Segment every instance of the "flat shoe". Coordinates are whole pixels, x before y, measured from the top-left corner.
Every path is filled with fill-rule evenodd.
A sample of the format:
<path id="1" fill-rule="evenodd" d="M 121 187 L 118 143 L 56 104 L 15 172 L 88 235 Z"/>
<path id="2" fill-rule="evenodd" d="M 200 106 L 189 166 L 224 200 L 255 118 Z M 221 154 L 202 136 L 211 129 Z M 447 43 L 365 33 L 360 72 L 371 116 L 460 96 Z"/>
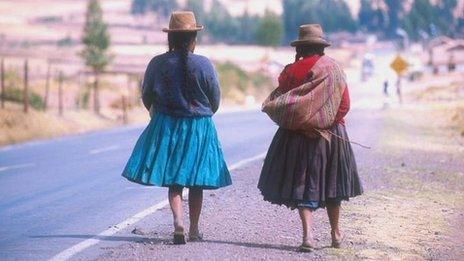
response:
<path id="1" fill-rule="evenodd" d="M 189 234 L 189 241 L 192 242 L 198 242 L 203 241 L 203 235 L 202 233 L 199 233 L 195 234 Z"/>
<path id="2" fill-rule="evenodd" d="M 182 231 L 181 233 L 175 232 L 174 235 L 173 240 L 173 244 L 178 245 L 182 245 L 186 244 L 185 237 L 184 233 Z"/>
<path id="3" fill-rule="evenodd" d="M 345 238 L 343 235 L 338 239 L 332 238 L 332 247 L 335 248 L 340 248 Z"/>
<path id="4" fill-rule="evenodd" d="M 303 244 L 299 246 L 298 251 L 303 252 L 310 252 L 314 251 L 314 246 L 311 246 L 313 245 L 303 243 Z"/>

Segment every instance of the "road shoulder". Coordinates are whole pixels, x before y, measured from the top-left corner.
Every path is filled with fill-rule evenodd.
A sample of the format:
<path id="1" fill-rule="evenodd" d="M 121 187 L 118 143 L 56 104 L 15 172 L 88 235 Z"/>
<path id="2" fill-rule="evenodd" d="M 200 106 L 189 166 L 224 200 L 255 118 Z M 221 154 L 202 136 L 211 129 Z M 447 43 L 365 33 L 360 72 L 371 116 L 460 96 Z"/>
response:
<path id="1" fill-rule="evenodd" d="M 207 256 L 211 259 L 282 259 L 300 260 L 309 259 L 458 259 L 464 256 L 462 235 L 457 235 L 454 229 L 463 225 L 464 174 L 462 168 L 464 161 L 462 154 L 462 140 L 453 130 L 443 129 L 440 122 L 434 123 L 426 122 L 423 111 L 402 108 L 368 114 L 358 122 L 369 122 L 382 125 L 369 129 L 377 131 L 373 149 L 368 151 L 355 148 L 361 174 L 367 193 L 343 204 L 341 223 L 346 235 L 345 247 L 337 250 L 330 248 L 330 230 L 325 211 L 321 210 L 315 212 L 315 235 L 319 248 L 312 253 L 298 253 L 296 248 L 300 242 L 301 229 L 297 212 L 264 202 L 256 187 L 262 162 L 257 161 L 233 173 L 234 185 L 221 190 L 205 192 L 205 201 L 201 225 L 205 238 L 204 242 L 175 246 L 170 243 L 172 230 L 170 209 L 166 208 L 138 224 L 137 228 L 144 231 L 144 235 L 125 234 L 119 237 L 124 244 L 116 246 L 103 247 L 99 260 L 130 259 L 185 259 L 200 260 Z M 362 133 L 353 133 L 353 138 L 359 140 Z"/>

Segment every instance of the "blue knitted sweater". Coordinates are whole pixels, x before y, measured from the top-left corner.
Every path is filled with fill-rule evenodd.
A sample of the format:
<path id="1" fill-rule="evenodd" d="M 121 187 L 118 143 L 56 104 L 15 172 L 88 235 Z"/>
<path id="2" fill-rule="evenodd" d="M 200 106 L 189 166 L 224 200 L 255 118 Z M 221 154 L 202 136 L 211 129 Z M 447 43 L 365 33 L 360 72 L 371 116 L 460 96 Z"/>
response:
<path id="1" fill-rule="evenodd" d="M 187 83 L 185 80 L 185 75 L 181 60 L 181 54 L 177 51 L 171 51 L 153 58 L 147 67 L 142 86 L 142 99 L 145 106 L 148 110 L 153 106 L 154 111 L 164 113 L 176 117 L 190 117 L 211 116 L 218 110 L 220 99 L 220 87 L 216 71 L 212 63 L 206 57 L 190 53 L 188 56 L 188 72 Z"/>

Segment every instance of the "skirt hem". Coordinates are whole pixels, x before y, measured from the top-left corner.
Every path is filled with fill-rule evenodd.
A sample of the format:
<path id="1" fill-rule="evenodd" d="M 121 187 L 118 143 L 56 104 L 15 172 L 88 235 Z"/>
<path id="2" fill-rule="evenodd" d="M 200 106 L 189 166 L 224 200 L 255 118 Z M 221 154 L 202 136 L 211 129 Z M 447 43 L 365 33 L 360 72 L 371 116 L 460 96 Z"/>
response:
<path id="1" fill-rule="evenodd" d="M 292 210 L 294 210 L 298 208 L 297 206 L 299 203 L 303 203 L 311 200 L 303 200 L 287 199 L 289 200 L 283 199 L 271 199 L 267 197 L 261 192 L 261 196 L 263 196 L 263 200 L 270 203 L 271 204 L 275 205 L 284 206 Z M 320 200 L 317 208 L 312 210 L 315 210 L 320 208 L 325 209 L 326 205 L 326 202 L 333 200 L 340 201 L 348 201 L 352 198 L 354 198 L 362 195 L 362 193 L 358 194 L 348 196 L 344 196 L 333 198 L 328 198 L 325 200 Z"/>
<path id="2" fill-rule="evenodd" d="M 175 183 L 165 184 L 161 184 L 149 183 L 134 179 L 132 179 L 123 175 L 124 178 L 131 182 L 141 185 L 153 187 L 164 187 L 168 188 L 174 186 L 178 186 L 188 188 L 201 188 L 205 190 L 215 190 L 232 185 L 231 183 L 218 186 L 198 185 L 190 185 Z"/>

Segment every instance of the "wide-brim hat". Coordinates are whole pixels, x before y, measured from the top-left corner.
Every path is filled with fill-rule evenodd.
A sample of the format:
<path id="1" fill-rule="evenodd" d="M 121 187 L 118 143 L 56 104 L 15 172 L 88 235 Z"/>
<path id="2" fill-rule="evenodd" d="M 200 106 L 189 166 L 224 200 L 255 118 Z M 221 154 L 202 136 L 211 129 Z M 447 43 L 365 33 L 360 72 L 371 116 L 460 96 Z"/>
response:
<path id="1" fill-rule="evenodd" d="M 198 31 L 203 30 L 204 26 L 202 25 L 197 24 L 195 16 L 193 12 L 189 11 L 176 11 L 171 14 L 169 25 L 169 28 L 165 28 L 164 27 L 163 32 L 194 32 Z"/>
<path id="2" fill-rule="evenodd" d="M 324 37 L 324 33 L 320 24 L 307 24 L 305 25 L 301 25 L 299 28 L 299 35 L 298 39 L 292 42 L 291 41 L 291 46 L 297 47 L 295 46 L 312 45 L 321 45 L 327 47 L 331 45 Z"/>

